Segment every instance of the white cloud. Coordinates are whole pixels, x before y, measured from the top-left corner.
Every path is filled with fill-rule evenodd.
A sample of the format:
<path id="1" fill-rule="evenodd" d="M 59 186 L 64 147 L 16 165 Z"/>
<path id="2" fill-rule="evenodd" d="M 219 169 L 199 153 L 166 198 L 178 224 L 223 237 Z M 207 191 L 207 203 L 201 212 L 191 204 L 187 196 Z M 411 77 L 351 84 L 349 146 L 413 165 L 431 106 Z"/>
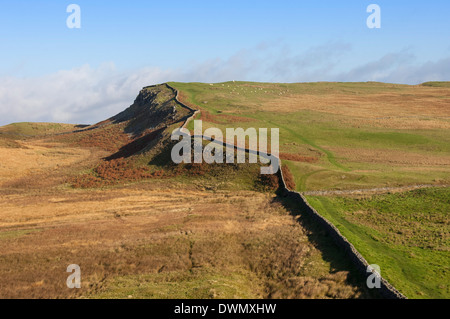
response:
<path id="1" fill-rule="evenodd" d="M 48 121 L 52 122 L 93 123 L 100 121 L 121 111 L 130 105 L 141 88 L 147 85 L 170 80 L 173 75 L 173 71 L 164 71 L 157 68 L 146 68 L 135 72 L 121 73 L 116 70 L 112 64 L 105 64 L 97 68 L 92 68 L 88 65 L 68 70 L 61 71 L 40 77 L 27 78 L 7 77 L 0 78 L 0 125 L 18 121 Z"/>
<path id="2" fill-rule="evenodd" d="M 450 81 L 450 58 L 444 58 L 434 62 L 430 61 L 425 63 L 417 65 L 407 65 L 396 69 L 382 80 L 386 82 L 391 82 L 411 84 L 416 84 L 431 81 Z"/>
<path id="3" fill-rule="evenodd" d="M 326 80 L 333 68 L 339 64 L 339 59 L 346 53 L 351 51 L 352 46 L 350 44 L 337 41 L 333 41 L 322 45 L 312 47 L 299 54 L 292 54 L 288 48 L 284 48 L 277 56 L 274 63 L 268 65 L 266 73 L 270 75 L 272 81 L 290 82 L 305 81 L 321 81 Z"/>
<path id="4" fill-rule="evenodd" d="M 387 54 L 378 60 L 370 62 L 355 68 L 346 73 L 342 73 L 335 76 L 335 80 L 340 81 L 375 81 L 392 83 L 413 84 L 418 84 L 429 81 L 450 81 L 450 58 L 444 58 L 434 62 L 417 63 L 415 56 L 407 51 L 403 51 L 396 53 L 391 53 Z"/>
<path id="5" fill-rule="evenodd" d="M 414 55 L 406 51 L 387 54 L 379 59 L 354 68 L 346 72 L 338 72 L 341 57 L 350 52 L 351 45 L 338 42 L 331 42 L 324 45 L 310 48 L 299 54 L 291 52 L 288 46 L 277 43 L 262 44 L 239 52 L 227 59 L 213 59 L 203 62 L 190 64 L 182 69 L 174 69 L 146 68 L 124 72 L 118 72 L 112 63 L 106 63 L 97 68 L 93 68 L 88 65 L 39 77 L 20 78 L 16 77 L 0 77 L 0 125 L 22 121 L 62 122 L 84 124 L 92 124 L 114 115 L 128 107 L 133 101 L 140 89 L 145 86 L 169 81 L 216 82 L 236 80 L 295 82 L 304 81 L 377 81 L 414 84 L 434 80 L 450 80 L 450 57 L 435 62 L 417 63 Z"/>

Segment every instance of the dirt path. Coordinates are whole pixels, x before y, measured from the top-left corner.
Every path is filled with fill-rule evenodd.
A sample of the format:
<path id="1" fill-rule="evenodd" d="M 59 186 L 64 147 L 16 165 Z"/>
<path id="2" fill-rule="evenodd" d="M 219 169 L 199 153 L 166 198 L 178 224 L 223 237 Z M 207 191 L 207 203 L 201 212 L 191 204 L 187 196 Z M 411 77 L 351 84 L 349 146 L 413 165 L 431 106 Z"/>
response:
<path id="1" fill-rule="evenodd" d="M 445 187 L 449 187 L 450 185 L 443 185 L 421 184 L 414 185 L 399 187 L 385 187 L 366 189 L 342 190 L 318 191 L 312 191 L 302 192 L 303 195 L 316 196 L 321 196 L 342 195 L 350 195 L 379 194 L 391 192 L 404 192 L 413 190 L 426 188 Z"/>

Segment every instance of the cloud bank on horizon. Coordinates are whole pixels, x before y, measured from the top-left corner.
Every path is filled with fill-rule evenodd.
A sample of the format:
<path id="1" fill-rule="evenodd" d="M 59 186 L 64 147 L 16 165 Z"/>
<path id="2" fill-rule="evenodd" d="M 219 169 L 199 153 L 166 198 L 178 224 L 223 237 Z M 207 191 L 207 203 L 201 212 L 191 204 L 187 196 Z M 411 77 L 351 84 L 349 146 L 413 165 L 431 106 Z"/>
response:
<path id="1" fill-rule="evenodd" d="M 352 53 L 350 44 L 333 42 L 327 44 L 311 48 L 298 55 L 288 54 L 285 49 L 278 49 L 277 58 L 268 60 L 267 55 L 273 56 L 274 50 L 260 45 L 252 49 L 242 50 L 225 60 L 219 58 L 210 60 L 181 69 L 164 69 L 153 67 L 124 71 L 117 70 L 113 63 L 106 63 L 96 68 L 87 65 L 38 77 L 0 77 L 0 125 L 21 121 L 40 122 L 57 122 L 87 124 L 92 124 L 105 119 L 123 110 L 131 104 L 139 91 L 144 86 L 171 81 L 205 82 L 210 83 L 234 80 L 250 81 L 285 82 L 346 81 L 375 81 L 393 83 L 418 84 L 428 81 L 442 81 L 450 79 L 450 57 L 433 62 L 416 64 L 414 55 L 406 51 L 386 54 L 379 59 L 356 67 L 346 72 L 335 72 L 335 67 L 339 62 L 339 56 Z"/>

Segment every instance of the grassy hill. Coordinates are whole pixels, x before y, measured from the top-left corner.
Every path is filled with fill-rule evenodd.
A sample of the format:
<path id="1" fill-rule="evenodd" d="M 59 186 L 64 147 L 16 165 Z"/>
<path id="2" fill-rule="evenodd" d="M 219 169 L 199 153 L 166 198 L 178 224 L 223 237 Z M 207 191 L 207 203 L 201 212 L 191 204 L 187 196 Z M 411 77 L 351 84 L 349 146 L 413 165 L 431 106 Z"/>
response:
<path id="1" fill-rule="evenodd" d="M 21 296 L 15 285 L 20 281 L 25 295 L 41 292 L 53 296 L 68 296 L 51 278 L 55 273 L 44 275 L 44 268 L 58 269 L 58 260 L 86 260 L 88 289 L 78 296 L 108 298 L 228 298 L 239 297 L 260 298 L 348 298 L 376 296 L 367 290 L 353 267 L 331 241 L 289 201 L 274 197 L 276 182 L 272 177 L 260 178 L 258 164 L 174 165 L 169 157 L 173 143 L 169 135 L 193 112 L 176 101 L 174 92 L 167 84 L 145 87 L 130 107 L 113 117 L 91 126 L 21 123 L 0 128 L 0 154 L 7 165 L 0 166 L 0 192 L 4 197 L 5 218 L 0 221 L 0 244 L 15 252 L 5 257 L 0 274 L 17 269 L 4 283 L 6 296 Z M 308 199 L 318 211 L 335 224 L 368 260 L 381 266 L 383 276 L 409 297 L 448 297 L 448 217 L 449 187 L 424 190 L 386 194 L 391 188 L 425 184 L 440 186 L 450 183 L 450 89 L 444 81 L 414 86 L 379 83 L 312 83 L 282 84 L 243 82 L 221 83 L 168 83 L 179 91 L 179 100 L 194 109 L 200 109 L 204 127 L 280 128 L 280 156 L 297 191 L 325 191 L 324 196 L 309 195 Z M 32 284 L 16 260 L 41 260 L 35 270 L 47 279 Z M 67 252 L 60 250 L 60 242 L 76 247 Z M 440 275 L 428 274 L 430 269 L 443 270 Z M 38 256 L 35 252 L 37 246 L 45 247 Z M 368 190 L 387 187 L 383 193 Z"/>
<path id="2" fill-rule="evenodd" d="M 229 82 L 220 84 L 182 83 L 170 83 L 182 92 L 182 99 L 199 107 L 202 111 L 203 126 L 228 127 L 274 127 L 280 129 L 280 151 L 288 159 L 290 154 L 317 159 L 312 162 L 285 160 L 296 178 L 297 190 L 350 189 L 406 185 L 424 183 L 431 184 L 448 183 L 450 179 L 450 136 L 449 131 L 450 125 L 449 88 L 441 88 L 374 83 L 319 83 L 279 84 L 240 82 Z"/>
<path id="3" fill-rule="evenodd" d="M 78 129 L 83 126 L 72 125 L 70 124 L 48 123 L 32 123 L 27 122 L 23 123 L 15 123 L 0 127 L 0 147 L 13 148 L 21 148 L 23 147 L 18 141 L 34 137 L 40 137 L 64 132 L 73 131 Z"/>
<path id="4" fill-rule="evenodd" d="M 281 84 L 241 82 L 211 83 L 169 83 L 180 91 L 182 100 L 202 109 L 203 127 L 251 127 L 280 128 L 280 156 L 292 173 L 298 191 L 316 191 L 357 190 L 361 192 L 374 188 L 388 190 L 414 185 L 429 184 L 438 186 L 450 184 L 450 88 L 447 82 L 432 82 L 417 86 L 376 83 L 313 83 Z M 379 264 L 385 277 L 409 297 L 422 298 L 426 297 L 445 298 L 449 295 L 448 265 L 450 260 L 449 249 L 448 203 L 450 199 L 449 187 L 437 191 L 416 191 L 394 195 L 367 195 L 364 202 L 345 195 L 310 196 L 311 204 L 338 227 L 350 240 L 369 262 Z M 436 237 L 440 244 L 436 245 Z"/>
<path id="5" fill-rule="evenodd" d="M 368 290 L 352 265 L 318 227 L 299 216 L 298 208 L 290 207 L 276 197 L 270 180 L 260 180 L 258 165 L 172 165 L 170 158 L 170 134 L 191 111 L 176 102 L 174 92 L 164 84 L 143 89 L 134 103 L 123 112 L 107 120 L 88 127 L 71 126 L 66 130 L 55 130 L 53 125 L 38 128 L 32 123 L 7 127 L 9 141 L 20 147 L 0 146 L 0 203 L 2 210 L 0 221 L 0 275 L 2 279 L 1 298 L 302 298 L 365 298 L 378 296 Z M 82 290 L 69 290 L 66 286 L 66 266 L 77 262 L 82 268 Z"/>

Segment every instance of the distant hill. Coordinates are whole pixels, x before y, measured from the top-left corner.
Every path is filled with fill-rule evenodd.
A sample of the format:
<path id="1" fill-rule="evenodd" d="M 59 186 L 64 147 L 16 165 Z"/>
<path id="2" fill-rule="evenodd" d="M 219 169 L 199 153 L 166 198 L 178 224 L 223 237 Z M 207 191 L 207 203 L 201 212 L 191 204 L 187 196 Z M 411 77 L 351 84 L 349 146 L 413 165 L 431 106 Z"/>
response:
<path id="1" fill-rule="evenodd" d="M 443 87 L 450 88 L 450 81 L 443 81 L 439 82 L 426 82 L 421 84 L 422 86 L 437 87 Z"/>

